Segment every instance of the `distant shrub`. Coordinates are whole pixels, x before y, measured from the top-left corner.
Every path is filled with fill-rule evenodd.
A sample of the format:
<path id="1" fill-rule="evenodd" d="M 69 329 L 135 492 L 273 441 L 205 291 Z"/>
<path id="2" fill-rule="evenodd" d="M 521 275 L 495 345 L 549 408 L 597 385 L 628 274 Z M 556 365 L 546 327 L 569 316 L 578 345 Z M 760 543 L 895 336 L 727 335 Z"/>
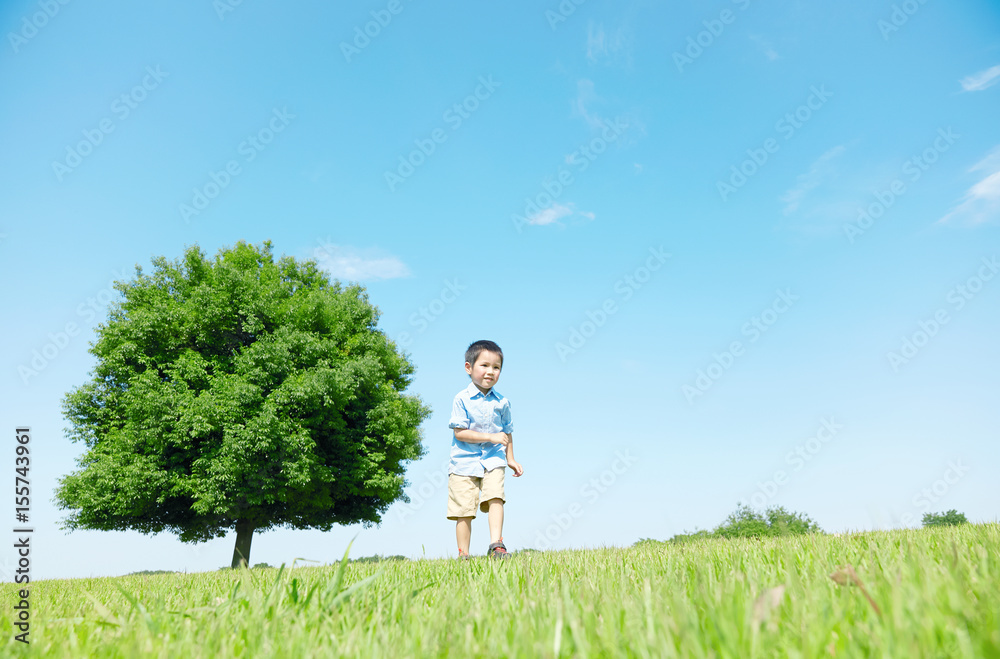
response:
<path id="1" fill-rule="evenodd" d="M 714 537 L 713 532 L 704 529 L 700 530 L 695 530 L 694 532 L 688 533 L 677 534 L 670 538 L 669 543 L 676 544 L 681 544 L 704 540 Z"/>
<path id="2" fill-rule="evenodd" d="M 272 566 L 271 566 L 265 562 L 261 562 L 253 565 L 253 569 L 266 569 L 274 567 Z"/>
<path id="3" fill-rule="evenodd" d="M 959 513 L 957 510 L 953 509 L 943 513 L 925 513 L 922 518 L 922 527 L 947 526 L 953 526 L 969 523 L 964 513 Z"/>
<path id="4" fill-rule="evenodd" d="M 657 547 L 661 546 L 666 543 L 662 541 L 649 538 L 642 538 L 633 544 L 633 547 Z"/>
<path id="5" fill-rule="evenodd" d="M 714 532 L 714 536 L 726 538 L 737 538 L 758 537 L 772 535 L 769 530 L 768 522 L 762 514 L 753 510 L 747 506 L 739 506 L 737 510 L 730 514 L 723 523 L 718 526 Z"/>
<path id="6" fill-rule="evenodd" d="M 147 575 L 170 574 L 175 574 L 177 571 L 167 570 L 145 570 L 141 571 L 133 572 L 127 574 L 126 576 L 142 576 Z"/>
<path id="7" fill-rule="evenodd" d="M 745 505 L 740 506 L 713 530 L 698 530 L 675 535 L 665 542 L 672 544 L 682 544 L 714 538 L 749 538 L 822 533 L 820 527 L 805 514 L 790 512 L 781 506 L 771 507 L 762 512 L 758 512 Z M 636 542 L 633 546 L 651 546 L 664 543 L 647 537 Z"/>
<path id="8" fill-rule="evenodd" d="M 712 534 L 717 537 L 735 538 L 766 537 L 788 535 L 801 535 L 811 533 L 821 532 L 820 527 L 806 515 L 787 511 L 784 507 L 779 506 L 768 508 L 762 513 L 753 510 L 747 506 L 743 505 L 738 507 Z"/>
<path id="9" fill-rule="evenodd" d="M 350 559 L 351 562 L 364 563 L 376 563 L 386 561 L 403 561 L 408 560 L 407 557 L 400 555 L 384 556 L 375 554 L 376 555 L 354 559 Z"/>
<path id="10" fill-rule="evenodd" d="M 803 535 L 813 533 L 823 533 L 818 524 L 803 513 L 790 512 L 779 506 L 770 508 L 765 512 L 769 528 L 773 531 L 772 535 Z"/>

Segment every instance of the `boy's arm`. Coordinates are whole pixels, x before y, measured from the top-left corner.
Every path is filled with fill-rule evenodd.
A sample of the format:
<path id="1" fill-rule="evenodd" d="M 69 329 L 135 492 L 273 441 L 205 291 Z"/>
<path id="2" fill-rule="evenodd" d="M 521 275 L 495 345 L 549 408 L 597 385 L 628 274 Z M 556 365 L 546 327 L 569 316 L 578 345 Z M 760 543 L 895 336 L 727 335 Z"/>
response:
<path id="1" fill-rule="evenodd" d="M 510 435 L 503 433 L 485 433 L 464 428 L 454 428 L 454 434 L 455 438 L 466 443 L 497 443 L 509 447 Z"/>
<path id="2" fill-rule="evenodd" d="M 503 433 L 507 440 L 505 447 L 505 456 L 508 466 L 514 471 L 514 475 L 518 477 L 522 475 L 523 469 L 519 463 L 514 460 L 513 451 L 513 437 L 512 439 L 513 428 L 511 410 L 509 401 L 506 401 L 501 413 L 503 424 Z"/>
<path id="3" fill-rule="evenodd" d="M 513 444 L 512 433 L 504 433 L 508 441 L 505 447 L 505 455 L 508 466 L 514 470 L 514 475 L 520 477 L 523 473 L 523 469 L 519 462 L 515 462 L 513 454 Z"/>

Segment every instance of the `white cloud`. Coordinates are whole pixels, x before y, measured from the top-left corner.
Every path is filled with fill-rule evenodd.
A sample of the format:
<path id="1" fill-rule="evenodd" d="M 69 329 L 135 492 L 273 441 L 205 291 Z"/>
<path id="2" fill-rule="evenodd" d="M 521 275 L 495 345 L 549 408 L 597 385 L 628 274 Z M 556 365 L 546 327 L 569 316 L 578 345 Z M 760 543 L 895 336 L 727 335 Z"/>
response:
<path id="1" fill-rule="evenodd" d="M 796 211 L 807 193 L 821 184 L 824 178 L 828 176 L 832 171 L 831 161 L 846 151 L 845 145 L 839 145 L 826 152 L 813 162 L 808 172 L 797 177 L 796 185 L 783 194 L 779 199 L 785 204 L 784 213 L 788 215 Z"/>
<path id="2" fill-rule="evenodd" d="M 316 260 L 320 268 L 327 271 L 336 279 L 351 281 L 374 281 L 412 276 L 409 268 L 398 258 L 375 248 L 360 249 L 350 246 L 336 245 L 327 240 L 321 242 L 319 247 L 313 248 L 311 257 Z"/>
<path id="3" fill-rule="evenodd" d="M 985 171 L 986 175 L 969 189 L 963 197 L 962 201 L 946 215 L 940 219 L 937 223 L 947 223 L 955 221 L 962 221 L 968 224 L 977 225 L 1000 217 L 1000 146 L 997 146 L 982 160 L 970 168 L 970 172 Z"/>
<path id="4" fill-rule="evenodd" d="M 573 213 L 572 208 L 558 204 L 554 205 L 535 214 L 528 217 L 528 222 L 533 225 L 546 225 L 558 222 L 558 220 Z"/>
<path id="5" fill-rule="evenodd" d="M 577 211 L 574 203 L 571 202 L 564 205 L 556 203 L 551 206 L 527 217 L 529 224 L 539 226 L 553 224 L 563 225 L 559 220 L 565 217 L 577 215 L 592 220 L 596 219 L 596 213 L 585 211 Z"/>
<path id="6" fill-rule="evenodd" d="M 977 91 L 981 91 L 991 86 L 997 82 L 1000 77 L 1000 64 L 962 79 L 960 82 L 965 92 Z"/>

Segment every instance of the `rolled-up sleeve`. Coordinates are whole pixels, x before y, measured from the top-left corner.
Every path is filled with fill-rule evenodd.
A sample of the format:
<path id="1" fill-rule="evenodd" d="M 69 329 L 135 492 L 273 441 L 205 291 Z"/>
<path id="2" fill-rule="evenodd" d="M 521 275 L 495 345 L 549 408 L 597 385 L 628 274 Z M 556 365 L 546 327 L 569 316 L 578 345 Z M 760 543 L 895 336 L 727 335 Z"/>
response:
<path id="1" fill-rule="evenodd" d="M 467 429 L 470 427 L 471 419 L 462 399 L 461 395 L 457 395 L 453 401 L 453 406 L 451 416 L 448 427 L 454 429 Z"/>
<path id="2" fill-rule="evenodd" d="M 507 433 L 512 433 L 513 431 L 512 415 L 509 401 L 505 399 L 501 414 L 502 426 L 502 432 Z"/>

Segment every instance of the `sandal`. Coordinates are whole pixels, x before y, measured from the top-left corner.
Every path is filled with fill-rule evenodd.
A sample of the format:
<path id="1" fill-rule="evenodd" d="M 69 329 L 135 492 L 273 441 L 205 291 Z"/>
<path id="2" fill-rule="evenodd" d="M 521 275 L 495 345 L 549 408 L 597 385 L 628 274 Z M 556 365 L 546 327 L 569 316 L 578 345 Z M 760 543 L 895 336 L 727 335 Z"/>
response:
<path id="1" fill-rule="evenodd" d="M 510 555 L 503 543 L 501 537 L 500 541 L 490 544 L 488 548 L 487 556 L 491 558 L 505 559 L 510 558 Z"/>

